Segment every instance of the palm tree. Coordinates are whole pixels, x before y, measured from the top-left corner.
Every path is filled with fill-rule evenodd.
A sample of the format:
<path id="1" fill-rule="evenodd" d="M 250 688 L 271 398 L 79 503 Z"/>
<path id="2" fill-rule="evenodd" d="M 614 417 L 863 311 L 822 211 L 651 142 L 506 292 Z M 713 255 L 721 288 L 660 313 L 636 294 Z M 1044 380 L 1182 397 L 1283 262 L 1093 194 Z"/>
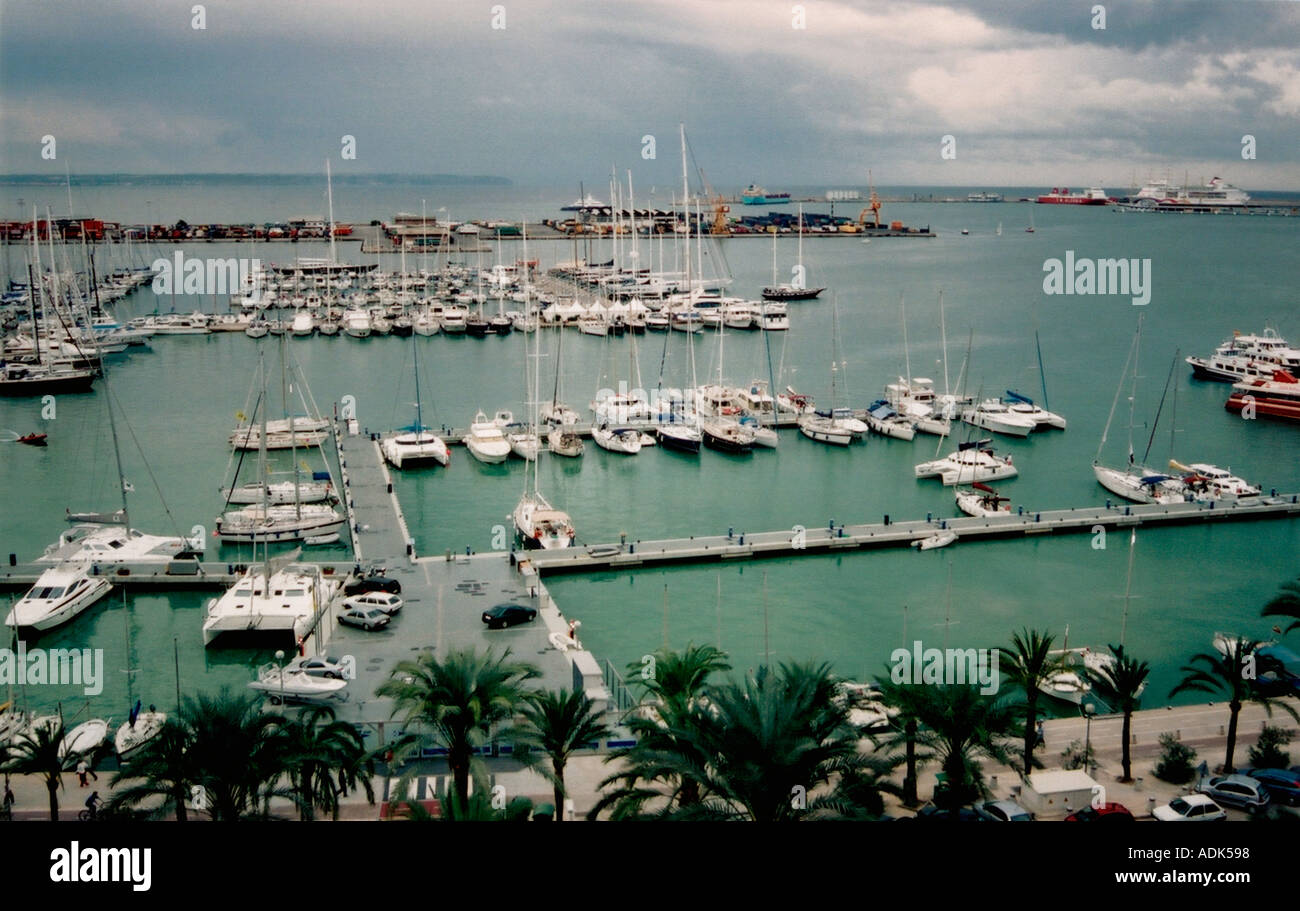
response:
<path id="1" fill-rule="evenodd" d="M 1283 632 L 1287 634 L 1300 628 L 1300 578 L 1280 585 L 1281 593 L 1268 602 L 1261 612 L 1263 616 L 1275 616 L 1290 617 L 1292 621 Z"/>
<path id="2" fill-rule="evenodd" d="M 954 811 L 987 793 L 980 762 L 984 758 L 1010 765 L 1012 758 L 1010 746 L 1017 727 L 1017 710 L 1004 702 L 982 694 L 978 685 L 915 685 L 912 707 L 920 724 L 916 739 L 924 759 L 938 759 L 944 776 L 945 788 L 935 790 L 934 804 Z"/>
<path id="3" fill-rule="evenodd" d="M 900 795 L 904 805 L 915 806 L 919 803 L 917 788 L 919 761 L 917 751 L 917 740 L 920 708 L 916 701 L 919 687 L 910 683 L 895 683 L 887 673 L 876 680 L 883 703 L 897 710 L 898 714 L 891 722 L 891 731 L 880 738 L 879 745 L 888 751 L 902 750 L 905 774 Z"/>
<path id="4" fill-rule="evenodd" d="M 301 820 L 313 821 L 317 808 L 330 813 L 337 820 L 341 797 L 346 788 L 364 787 L 368 800 L 373 804 L 374 796 L 372 784 L 373 760 L 368 756 L 361 737 L 352 725 L 336 720 L 333 708 L 326 705 L 316 705 L 303 710 L 296 718 L 287 721 L 277 729 L 278 749 L 282 751 L 284 768 L 297 795 Z"/>
<path id="5" fill-rule="evenodd" d="M 168 718 L 158 735 L 146 742 L 114 776 L 111 782 L 114 792 L 107 807 L 111 809 L 136 807 L 143 802 L 161 797 L 163 802 L 156 812 L 160 815 L 172 809 L 178 822 L 185 822 L 188 818 L 187 803 L 191 796 L 191 786 L 199 778 L 198 759 L 191 749 L 192 738 L 188 729 L 176 719 Z"/>
<path id="6" fill-rule="evenodd" d="M 688 717 L 699 702 L 708 695 L 711 675 L 731 669 L 725 653 L 711 645 L 696 646 L 692 642 L 680 653 L 662 649 L 652 655 L 653 664 L 632 663 L 628 667 L 629 676 L 638 679 L 644 691 L 642 703 L 623 720 L 636 742 L 633 746 L 613 750 L 604 762 L 623 767 L 600 783 L 600 790 L 610 788 L 589 813 L 593 819 L 607 808 L 614 819 L 642 816 L 645 805 L 666 799 L 664 810 L 697 804 L 701 799 L 699 782 L 694 775 L 675 776 L 671 768 L 665 766 L 663 757 L 673 757 L 675 764 L 689 760 L 696 765 L 704 765 L 705 756 L 689 754 L 692 745 L 688 739 L 678 737 L 676 732 L 688 729 Z M 660 789 L 667 786 L 667 795 Z"/>
<path id="7" fill-rule="evenodd" d="M 1132 716 L 1139 706 L 1141 694 L 1145 688 L 1150 671 L 1148 663 L 1135 659 L 1126 653 L 1123 646 L 1110 645 L 1112 660 L 1089 672 L 1088 676 L 1101 696 L 1111 707 L 1120 709 L 1123 714 L 1122 737 L 1122 771 L 1121 782 L 1132 781 L 1131 772 L 1130 737 Z"/>
<path id="8" fill-rule="evenodd" d="M 1182 692 L 1194 692 L 1226 696 L 1230 712 L 1224 767 L 1224 773 L 1232 773 L 1239 713 L 1245 701 L 1253 702 L 1262 706 L 1271 719 L 1274 705 L 1279 706 L 1295 720 L 1300 721 L 1300 714 L 1287 702 L 1271 697 L 1253 685 L 1260 672 L 1272 670 L 1282 671 L 1281 662 L 1276 658 L 1254 654 L 1261 643 L 1238 638 L 1225 641 L 1224 652 L 1197 653 L 1181 669 L 1184 674 L 1183 680 L 1170 691 L 1170 698 Z"/>
<path id="9" fill-rule="evenodd" d="M 51 717 L 48 723 L 43 722 L 33 724 L 14 737 L 10 742 L 9 757 L 3 770 L 8 774 L 39 775 L 44 781 L 48 791 L 50 821 L 59 821 L 59 807 L 58 792 L 62 785 L 62 772 L 70 769 L 81 759 L 80 754 L 64 754 L 62 748 L 64 725 L 61 717 Z"/>
<path id="10" fill-rule="evenodd" d="M 523 724 L 517 743 L 516 757 L 537 768 L 552 783 L 557 822 L 563 820 L 563 801 L 566 793 L 564 779 L 567 762 L 575 751 L 606 736 L 610 732 L 591 699 L 581 692 L 540 691 L 530 693 L 522 708 Z M 541 769 L 533 750 L 540 751 L 550 758 L 551 767 L 549 771 Z"/>
<path id="11" fill-rule="evenodd" d="M 620 815 L 679 819 L 776 821 L 812 817 L 861 817 L 879 805 L 880 759 L 872 761 L 858 753 L 858 732 L 849 724 L 847 703 L 836 699 L 836 683 L 828 665 L 783 664 L 776 673 L 766 666 L 739 682 L 710 687 L 707 695 L 659 719 L 660 736 L 651 738 L 645 749 L 632 748 L 622 794 L 603 802 Z M 694 783 L 698 801 L 682 801 L 683 782 Z M 647 814 L 643 808 L 657 799 L 662 804 Z"/>
<path id="12" fill-rule="evenodd" d="M 1039 686 L 1061 668 L 1061 661 L 1051 654 L 1054 636 L 1034 630 L 1023 629 L 1013 635 L 1011 648 L 1000 647 L 1000 672 L 1009 682 L 1023 691 L 1025 696 L 1025 722 L 1023 732 L 1023 775 L 1028 777 L 1035 764 L 1033 753 L 1036 742 L 1038 711 Z"/>
<path id="13" fill-rule="evenodd" d="M 375 693 L 395 700 L 394 717 L 400 716 L 408 728 L 423 728 L 429 733 L 405 735 L 392 745 L 394 758 L 398 763 L 412 755 L 431 737 L 447 749 L 448 766 L 453 778 L 455 798 L 466 807 L 474 749 L 487 742 L 495 727 L 511 722 L 525 697 L 524 683 L 541 675 L 533 666 L 511 660 L 509 648 L 499 657 L 490 650 L 484 655 L 468 649 L 453 651 L 440 661 L 432 652 L 397 664 Z"/>
<path id="14" fill-rule="evenodd" d="M 195 757 L 196 766 L 194 784 L 202 788 L 206 805 L 212 818 L 219 821 L 234 821 L 251 816 L 268 816 L 270 799 L 281 797 L 297 802 L 295 791 L 278 785 L 284 770 L 282 741 L 276 729 L 285 722 L 281 716 L 263 712 L 259 698 L 252 694 L 234 694 L 224 687 L 216 697 L 203 694 L 186 698 L 179 712 L 180 721 L 189 734 L 189 750 Z"/>

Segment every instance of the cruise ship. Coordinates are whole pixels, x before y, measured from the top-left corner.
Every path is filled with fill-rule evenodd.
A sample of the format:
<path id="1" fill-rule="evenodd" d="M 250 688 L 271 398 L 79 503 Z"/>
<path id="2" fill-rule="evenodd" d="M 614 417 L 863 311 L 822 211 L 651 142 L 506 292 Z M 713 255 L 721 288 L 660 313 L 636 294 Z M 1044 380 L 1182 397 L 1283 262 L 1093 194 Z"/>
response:
<path id="1" fill-rule="evenodd" d="M 1141 188 L 1134 196 L 1126 198 L 1123 203 L 1126 208 L 1209 209 L 1218 209 L 1247 206 L 1251 198 L 1249 194 L 1216 176 L 1205 185 L 1182 187 L 1171 183 L 1165 179 L 1151 181 Z"/>

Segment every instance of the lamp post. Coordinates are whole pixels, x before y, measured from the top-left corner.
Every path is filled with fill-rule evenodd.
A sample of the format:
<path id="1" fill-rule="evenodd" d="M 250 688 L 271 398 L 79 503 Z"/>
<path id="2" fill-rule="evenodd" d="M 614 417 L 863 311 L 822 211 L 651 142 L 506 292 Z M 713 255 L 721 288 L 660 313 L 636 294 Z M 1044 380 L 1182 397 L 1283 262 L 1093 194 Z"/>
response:
<path id="1" fill-rule="evenodd" d="M 1095 715 L 1096 709 L 1094 704 L 1090 702 L 1084 705 L 1083 709 L 1086 720 L 1086 728 L 1085 741 L 1084 760 L 1085 770 L 1088 774 L 1092 774 L 1092 764 L 1090 754 L 1090 728 L 1092 717 Z"/>
<path id="2" fill-rule="evenodd" d="M 280 669 L 279 679 L 280 687 L 280 698 L 281 710 L 284 711 L 284 675 L 285 671 L 283 662 L 285 657 L 285 653 L 282 649 L 275 652 L 275 657 Z"/>

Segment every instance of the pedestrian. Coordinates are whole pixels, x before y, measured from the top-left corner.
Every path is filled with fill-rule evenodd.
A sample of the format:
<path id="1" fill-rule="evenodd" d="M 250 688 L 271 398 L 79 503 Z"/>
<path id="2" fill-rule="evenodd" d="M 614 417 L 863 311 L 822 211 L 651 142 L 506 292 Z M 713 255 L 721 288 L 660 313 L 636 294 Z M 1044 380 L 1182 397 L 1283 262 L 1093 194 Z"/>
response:
<path id="1" fill-rule="evenodd" d="M 6 775 L 3 798 L 3 810 L 6 815 L 11 815 L 12 808 L 15 802 L 15 796 L 10 788 L 8 779 Z"/>
<path id="2" fill-rule="evenodd" d="M 1041 747 L 1045 747 L 1045 735 L 1044 724 L 1042 720 L 1038 720 L 1037 727 L 1035 749 Z"/>
<path id="3" fill-rule="evenodd" d="M 79 786 L 83 788 L 88 787 L 88 779 L 87 777 L 88 765 L 83 758 L 76 766 L 76 771 L 79 781 Z"/>

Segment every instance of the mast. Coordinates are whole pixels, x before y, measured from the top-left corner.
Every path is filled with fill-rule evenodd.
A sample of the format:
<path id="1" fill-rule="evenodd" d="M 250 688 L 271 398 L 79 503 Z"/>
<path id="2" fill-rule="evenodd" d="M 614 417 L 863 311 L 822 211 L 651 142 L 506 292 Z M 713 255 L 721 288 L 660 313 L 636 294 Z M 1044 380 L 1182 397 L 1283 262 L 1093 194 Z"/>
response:
<path id="1" fill-rule="evenodd" d="M 1136 529 L 1131 529 L 1128 565 L 1127 571 L 1124 608 L 1122 619 L 1120 645 L 1122 649 L 1125 641 L 1127 621 L 1129 608 L 1136 536 Z"/>
<path id="2" fill-rule="evenodd" d="M 900 293 L 900 307 L 902 323 L 904 345 L 905 361 L 906 381 L 910 392 L 912 381 L 912 376 L 910 366 L 910 353 L 908 340 L 905 305 L 905 296 Z"/>
<path id="3" fill-rule="evenodd" d="M 1037 352 L 1038 366 L 1040 374 L 1040 380 L 1043 398 L 1043 408 L 1048 411 L 1049 407 L 1045 382 L 1045 370 L 1044 372 L 1041 350 L 1041 344 L 1038 331 L 1036 329 L 1035 336 Z"/>
<path id="4" fill-rule="evenodd" d="M 334 220 L 332 200 L 332 178 L 329 159 L 326 159 L 329 226 L 330 267 L 327 271 L 327 288 L 332 287 L 333 267 L 336 261 Z"/>
<path id="5" fill-rule="evenodd" d="M 945 396 L 950 395 L 948 367 L 946 353 L 946 336 L 945 313 L 942 297 L 942 290 L 939 291 L 939 302 L 941 329 L 941 336 L 942 358 L 944 374 L 944 392 Z"/>

